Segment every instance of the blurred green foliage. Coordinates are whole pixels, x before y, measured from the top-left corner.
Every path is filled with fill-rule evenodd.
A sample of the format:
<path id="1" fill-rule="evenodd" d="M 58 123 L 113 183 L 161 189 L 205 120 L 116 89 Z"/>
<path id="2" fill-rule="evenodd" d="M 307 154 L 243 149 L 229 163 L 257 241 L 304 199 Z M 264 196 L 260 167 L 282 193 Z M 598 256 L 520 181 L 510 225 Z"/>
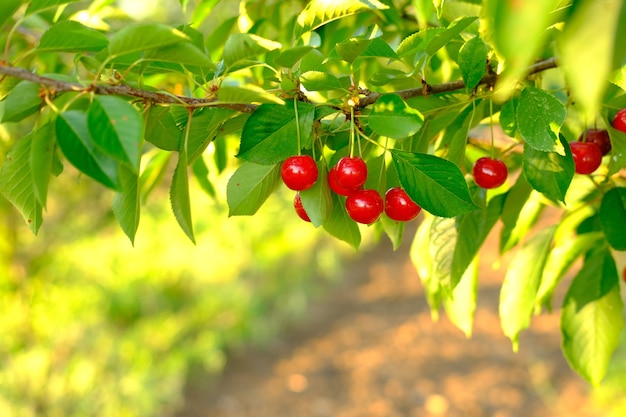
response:
<path id="1" fill-rule="evenodd" d="M 279 191 L 255 217 L 227 218 L 226 203 L 212 200 L 197 187 L 192 198 L 197 219 L 197 246 L 193 245 L 180 230 L 167 206 L 167 195 L 153 197 L 142 214 L 140 234 L 133 248 L 110 214 L 110 196 L 99 192 L 90 179 L 69 175 L 70 180 L 59 178 L 53 185 L 46 228 L 35 238 L 7 202 L 1 200 L 0 271 L 0 413 L 3 417 L 58 416 L 145 416 L 166 415 L 180 405 L 185 380 L 191 368 L 217 372 L 223 367 L 228 349 L 241 345 L 266 341 L 286 324 L 300 316 L 311 299 L 322 292 L 337 275 L 344 248 L 298 218 L 291 206 L 292 193 Z M 167 188 L 153 191 L 167 194 Z"/>

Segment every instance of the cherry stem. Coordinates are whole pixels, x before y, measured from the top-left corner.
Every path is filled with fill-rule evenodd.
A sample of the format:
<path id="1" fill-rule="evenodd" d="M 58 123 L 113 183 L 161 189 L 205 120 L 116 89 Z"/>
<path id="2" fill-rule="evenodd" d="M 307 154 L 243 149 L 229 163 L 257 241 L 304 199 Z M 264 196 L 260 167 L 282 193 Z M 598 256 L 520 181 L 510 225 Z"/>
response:
<path id="1" fill-rule="evenodd" d="M 299 121 L 299 117 L 297 105 L 297 100 L 298 99 L 294 98 L 294 108 L 296 125 L 297 141 L 297 156 L 301 155 L 301 135 Z"/>
<path id="2" fill-rule="evenodd" d="M 355 133 L 354 112 L 354 107 L 350 105 L 350 158 L 354 157 L 354 151 Z"/>
<path id="3" fill-rule="evenodd" d="M 495 142 L 494 138 L 493 117 L 493 101 L 491 97 L 490 97 L 489 101 L 490 109 L 490 124 L 491 144 L 491 158 L 495 160 Z"/>

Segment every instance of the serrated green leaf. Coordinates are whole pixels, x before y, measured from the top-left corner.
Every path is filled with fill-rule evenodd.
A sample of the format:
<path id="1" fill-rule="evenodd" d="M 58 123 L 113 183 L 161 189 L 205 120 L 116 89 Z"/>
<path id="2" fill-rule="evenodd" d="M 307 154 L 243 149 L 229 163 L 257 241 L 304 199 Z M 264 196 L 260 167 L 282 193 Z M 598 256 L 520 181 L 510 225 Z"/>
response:
<path id="1" fill-rule="evenodd" d="M 372 112 L 367 116 L 368 123 L 372 130 L 380 135 L 398 139 L 404 138 L 413 135 L 419 131 L 423 124 L 424 119 L 421 113 L 417 110 L 411 107 L 396 94 L 385 94 L 379 98 L 374 105 Z"/>
<path id="2" fill-rule="evenodd" d="M 458 230 L 455 218 L 436 217 L 432 223 L 430 231 L 430 244 L 429 251 L 432 262 L 431 279 L 436 280 L 441 288 L 445 288 L 447 292 L 452 289 L 450 278 L 454 253 L 457 239 L 458 239 Z"/>
<path id="3" fill-rule="evenodd" d="M 552 226 L 545 228 L 530 238 L 516 254 L 508 268 L 501 288 L 499 310 L 502 328 L 505 335 L 511 339 L 514 351 L 517 351 L 519 344 L 518 338 L 521 331 L 529 326 L 535 303 L 537 293 L 545 264 L 556 227 Z"/>
<path id="4" fill-rule="evenodd" d="M 391 154 L 402 185 L 409 197 L 424 209 L 436 216 L 447 217 L 453 217 L 471 211 L 477 207 L 472 200 L 464 177 L 458 166 L 446 160 L 432 155 L 393 150 Z"/>
<path id="5" fill-rule="evenodd" d="M 368 0 L 364 1 L 354 0 L 334 0 L 331 5 L 328 0 L 312 0 L 307 5 L 303 11 L 298 15 L 294 33 L 296 39 L 300 37 L 305 33 L 316 29 L 332 21 L 343 17 L 370 10 L 383 10 L 389 7 L 376 0 Z"/>
<path id="6" fill-rule="evenodd" d="M 519 132 L 528 145 L 539 151 L 551 152 L 555 152 L 561 155 L 565 155 L 564 147 L 559 138 L 559 131 L 567 115 L 567 111 L 564 105 L 550 93 L 540 89 L 531 87 L 527 87 L 522 93 L 520 97 L 517 109 L 517 124 Z"/>
<path id="7" fill-rule="evenodd" d="M 538 312 L 544 306 L 551 310 L 551 300 L 556 287 L 577 259 L 584 253 L 601 244 L 603 240 L 602 234 L 598 232 L 591 232 L 576 236 L 556 244 L 552 249 L 549 254 L 543 271 L 540 285 L 536 297 L 536 305 L 535 310 Z"/>
<path id="8" fill-rule="evenodd" d="M 0 168 L 0 192 L 21 214 L 31 231 L 36 235 L 42 223 L 42 206 L 36 197 L 31 168 L 31 156 L 32 134 L 30 134 L 25 137 L 18 140 L 8 153 L 4 162 Z"/>
<path id="9" fill-rule="evenodd" d="M 146 140 L 161 149 L 168 151 L 175 151 L 179 149 L 179 144 L 182 136 L 182 132 L 176 123 L 168 107 L 158 107 L 154 106 L 149 109 L 146 119 L 146 128 L 144 136 Z"/>
<path id="10" fill-rule="evenodd" d="M 193 227 L 189 187 L 188 166 L 186 150 L 183 145 L 178 154 L 178 161 L 173 176 L 169 194 L 172 211 L 180 227 L 190 240 L 195 244 L 195 239 Z"/>
<path id="11" fill-rule="evenodd" d="M 575 166 L 571 155 L 571 151 L 565 139 L 561 138 L 562 145 L 565 152 L 565 157 L 555 152 L 546 152 L 537 150 L 529 146 L 524 147 L 523 158 L 523 172 L 526 178 L 533 188 L 543 194 L 551 200 L 564 202 L 566 194 L 575 172 Z"/>
<path id="12" fill-rule="evenodd" d="M 607 85 L 606 80 L 613 69 L 613 60 L 616 43 L 624 41 L 616 36 L 619 20 L 624 18 L 621 0 L 584 0 L 576 2 L 573 13 L 567 21 L 557 43 L 560 51 L 559 58 L 567 81 L 572 90 L 576 101 L 584 111 L 587 118 L 591 120 L 595 117 L 601 105 L 603 95 Z M 588 43 L 588 47 L 580 47 Z M 595 40 L 589 43 L 589 39 Z M 593 19 L 588 18 L 593 15 Z"/>
<path id="13" fill-rule="evenodd" d="M 561 314 L 562 350 L 571 367 L 593 385 L 598 385 L 605 375 L 611 357 L 619 343 L 619 336 L 624 324 L 622 311 L 624 306 L 621 296 L 617 269 L 613 257 L 606 246 L 594 249 L 586 258 L 583 267 L 574 279 L 565 297 Z"/>
<path id="14" fill-rule="evenodd" d="M 298 154 L 296 114 L 294 110 L 293 100 L 288 100 L 286 105 L 270 104 L 261 104 L 248 118 L 243 128 L 238 157 L 254 163 L 271 165 L 281 161 L 290 156 Z M 312 132 L 315 107 L 309 103 L 297 102 L 299 127 L 301 138 L 301 147 L 305 149 L 312 147 Z"/>
<path id="15" fill-rule="evenodd" d="M 380 38 L 374 38 L 371 42 L 359 56 L 361 58 L 365 58 L 369 57 L 374 58 L 387 58 L 393 60 L 399 59 L 395 51 L 391 48 L 387 42 Z"/>
<path id="16" fill-rule="evenodd" d="M 614 249 L 622 251 L 626 250 L 626 188 L 622 187 L 617 187 L 606 192 L 602 199 L 599 215 L 602 229 L 609 243 Z"/>
<path id="17" fill-rule="evenodd" d="M 458 234 L 451 267 L 451 274 L 450 281 L 453 288 L 459 283 L 468 268 L 477 255 L 484 242 L 499 218 L 504 206 L 505 194 L 501 194 L 492 198 L 487 206 L 483 209 L 475 210 L 461 216 L 458 220 Z"/>
<path id="18" fill-rule="evenodd" d="M 338 78 L 333 75 L 329 73 L 318 71 L 308 71 L 300 76 L 300 80 L 302 84 L 307 90 L 312 91 L 325 91 L 339 89 L 342 87 L 341 83 Z"/>
<path id="19" fill-rule="evenodd" d="M 44 102 L 40 96 L 41 85 L 28 81 L 20 81 L 8 94 L 4 102 L 4 113 L 2 119 L 2 123 L 11 122 L 17 122 L 37 112 Z"/>
<path id="20" fill-rule="evenodd" d="M 250 33 L 235 33 L 230 35 L 226 42 L 224 47 L 223 58 L 224 63 L 227 68 L 232 67 L 240 61 L 244 61 L 270 51 L 282 48 L 282 44 Z"/>
<path id="21" fill-rule="evenodd" d="M 477 20 L 477 16 L 469 16 L 460 18 L 452 22 L 445 30 L 440 32 L 430 40 L 425 52 L 432 56 L 440 49 L 457 36 L 466 28 L 475 21 Z"/>
<path id="22" fill-rule="evenodd" d="M 347 243 L 357 251 L 361 242 L 361 234 L 357 223 L 350 218 L 345 208 L 345 200 L 332 192 L 332 210 L 329 216 L 323 224 L 323 228 L 332 236 Z"/>
<path id="23" fill-rule="evenodd" d="M 97 52 L 107 47 L 109 43 L 108 38 L 100 32 L 75 21 L 68 20 L 56 23 L 43 33 L 36 50 L 48 52 L 53 51 L 75 52 L 84 51 L 88 51 Z"/>
<path id="24" fill-rule="evenodd" d="M 420 224 L 414 237 L 410 250 L 410 258 L 412 263 L 415 267 L 425 292 L 427 301 L 431 311 L 431 315 L 434 320 L 438 319 L 439 310 L 441 303 L 441 286 L 439 281 L 434 279 L 433 268 L 433 262 L 430 251 L 431 245 L 431 228 L 434 220 L 434 216 L 426 215 Z"/>
<path id="25" fill-rule="evenodd" d="M 227 201 L 229 208 L 229 216 L 244 215 L 251 215 L 255 214 L 265 201 L 273 192 L 279 183 L 280 177 L 280 164 L 268 165 L 264 165 L 248 162 L 244 162 L 233 174 L 229 180 L 227 186 Z"/>
<path id="26" fill-rule="evenodd" d="M 165 62 L 188 66 L 195 66 L 205 68 L 210 68 L 214 66 L 209 57 L 204 52 L 197 48 L 193 43 L 183 42 L 172 45 L 147 50 L 144 56 L 144 60 Z"/>
<path id="27" fill-rule="evenodd" d="M 221 86 L 217 93 L 218 101 L 224 103 L 242 103 L 246 104 L 255 103 L 265 103 L 284 104 L 283 100 L 273 94 L 269 93 L 261 88 L 253 85 L 247 85 L 245 86 Z"/>
<path id="28" fill-rule="evenodd" d="M 126 26 L 117 32 L 111 37 L 108 49 L 110 57 L 116 57 L 129 54 L 146 51 L 152 49 L 161 48 L 190 41 L 189 37 L 182 32 L 169 26 L 158 23 L 140 23 Z"/>
<path id="29" fill-rule="evenodd" d="M 360 37 L 358 38 L 352 38 L 342 42 L 337 43 L 335 50 L 341 59 L 349 63 L 354 62 L 368 47 L 373 40 L 374 39 L 365 39 Z"/>
<path id="30" fill-rule="evenodd" d="M 138 172 L 139 166 L 141 140 L 143 136 L 143 120 L 137 109 L 124 99 L 114 96 L 96 96 L 89 108 L 87 121 L 90 134 L 96 144 L 105 152 L 114 158 L 129 165 L 134 172 Z"/>
<path id="31" fill-rule="evenodd" d="M 459 52 L 458 65 L 467 89 L 471 90 L 479 84 L 486 70 L 487 58 L 487 47 L 480 37 L 476 36 L 464 43 Z"/>
<path id="32" fill-rule="evenodd" d="M 465 334 L 467 338 L 471 337 L 477 302 L 478 276 L 478 259 L 477 257 L 472 260 L 470 265 L 465 271 L 449 297 L 443 298 L 443 304 L 447 314 L 453 324 L 461 330 Z"/>
<path id="33" fill-rule="evenodd" d="M 122 165 L 118 171 L 121 185 L 121 191 L 115 192 L 112 203 L 112 210 L 123 231 L 128 237 L 133 245 L 137 229 L 138 229 L 140 218 L 140 198 L 138 182 L 139 178 L 138 174 L 132 171 L 127 167 Z"/>
<path id="34" fill-rule="evenodd" d="M 319 172 L 318 179 L 312 187 L 304 191 L 300 191 L 300 195 L 303 206 L 313 225 L 318 227 L 325 223 L 332 211 L 333 207 L 333 202 L 327 178 L 327 168 L 323 162 L 317 162 L 318 172 Z"/>
<path id="35" fill-rule="evenodd" d="M 443 33 L 447 29 L 439 27 L 425 29 L 408 36 L 402 40 L 396 51 L 397 55 L 401 57 L 407 57 L 419 52 L 424 51 L 433 39 L 439 34 Z"/>
<path id="36" fill-rule="evenodd" d="M 56 138 L 54 132 L 54 127 L 52 123 L 48 123 L 35 131 L 32 135 L 30 154 L 31 172 L 32 176 L 34 193 L 40 205 L 45 209 L 47 205 L 48 184 L 52 172 L 53 162 L 55 156 Z"/>
<path id="37" fill-rule="evenodd" d="M 226 122 L 230 120 L 236 115 L 235 111 L 229 109 L 209 107 L 210 108 L 196 109 L 191 120 L 191 124 L 188 136 L 188 163 L 193 163 L 206 149 L 210 142 L 214 140 Z"/>
<path id="38" fill-rule="evenodd" d="M 73 110 L 62 113 L 57 117 L 56 128 L 56 132 L 57 142 L 65 157 L 80 171 L 106 186 L 115 189 L 119 189 L 120 187 L 117 170 L 118 168 L 116 160 L 103 153 L 94 142 L 89 133 L 87 125 L 87 114 L 80 111 Z"/>

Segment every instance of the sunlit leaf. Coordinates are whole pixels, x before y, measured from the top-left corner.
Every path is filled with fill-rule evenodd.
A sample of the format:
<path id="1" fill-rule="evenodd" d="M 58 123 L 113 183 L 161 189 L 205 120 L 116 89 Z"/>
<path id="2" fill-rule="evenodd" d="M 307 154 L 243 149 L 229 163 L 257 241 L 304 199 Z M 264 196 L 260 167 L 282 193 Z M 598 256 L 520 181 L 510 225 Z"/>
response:
<path id="1" fill-rule="evenodd" d="M 396 94 L 387 94 L 380 97 L 375 104 L 372 111 L 367 118 L 369 126 L 377 133 L 382 136 L 386 136 L 397 139 L 405 138 L 416 133 L 423 126 L 423 117 L 419 111 L 411 107 Z"/>
<path id="2" fill-rule="evenodd" d="M 223 58 L 226 67 L 231 67 L 238 62 L 257 56 L 266 52 L 281 48 L 282 44 L 253 34 L 245 33 L 236 33 L 231 35 L 230 35 L 224 47 Z"/>
<path id="3" fill-rule="evenodd" d="M 561 137 L 561 142 L 566 155 L 562 156 L 555 152 L 547 152 L 537 150 L 529 146 L 524 147 L 523 158 L 523 172 L 527 179 L 534 189 L 542 193 L 551 200 L 564 202 L 566 194 L 575 172 L 574 162 L 571 156 L 571 151 L 565 139 Z"/>
<path id="4" fill-rule="evenodd" d="M 332 192 L 332 210 L 329 216 L 323 224 L 323 228 L 332 236 L 347 243 L 357 251 L 361 242 L 361 234 L 357 223 L 350 218 L 345 208 L 345 200 Z"/>
<path id="5" fill-rule="evenodd" d="M 255 214 L 280 182 L 280 164 L 268 165 L 264 165 L 248 162 L 244 162 L 234 173 L 228 181 L 227 190 L 227 200 L 229 208 L 229 216 L 244 215 L 251 215 Z"/>
<path id="6" fill-rule="evenodd" d="M 150 49 L 161 48 L 189 41 L 189 37 L 182 32 L 169 26 L 158 23 L 140 23 L 126 26 L 117 32 L 111 37 L 108 49 L 110 55 L 114 57 L 133 53 L 146 51 Z"/>
<path id="7" fill-rule="evenodd" d="M 526 142 L 526 144 L 539 151 L 551 152 L 555 152 L 561 155 L 565 155 L 564 147 L 558 136 L 562 125 L 567 115 L 567 111 L 564 105 L 553 95 L 543 90 L 531 87 L 527 87 L 522 93 L 517 108 L 517 121 L 519 133 Z"/>
<path id="8" fill-rule="evenodd" d="M 224 103 L 242 103 L 246 104 L 255 103 L 267 103 L 284 104 L 283 100 L 275 95 L 270 93 L 259 87 L 252 85 L 247 85 L 245 86 L 221 86 L 217 93 L 218 101 Z"/>
<path id="9" fill-rule="evenodd" d="M 341 83 L 337 77 L 332 74 L 324 72 L 318 71 L 308 71 L 300 76 L 300 80 L 303 86 L 309 91 L 323 91 L 339 89 L 342 87 Z"/>
<path id="10" fill-rule="evenodd" d="M 440 32 L 430 40 L 426 49 L 427 53 L 432 56 L 440 49 L 457 36 L 472 23 L 477 20 L 477 16 L 471 16 L 467 17 L 463 17 L 452 22 L 445 30 Z"/>
<path id="11" fill-rule="evenodd" d="M 53 25 L 42 35 L 39 43 L 37 49 L 41 51 L 64 51 L 68 52 L 87 51 L 99 51 L 107 47 L 109 40 L 105 35 L 98 31 L 75 21 L 68 20 L 59 22 Z"/>
<path id="12" fill-rule="evenodd" d="M 442 290 L 440 282 L 434 278 L 433 269 L 433 262 L 430 249 L 431 247 L 431 230 L 435 217 L 430 215 L 426 215 L 418 228 L 410 249 L 410 254 L 411 262 L 415 267 L 426 294 L 426 299 L 429 305 L 431 312 L 431 316 L 434 320 L 438 318 L 439 310 L 441 303 L 441 295 Z"/>
<path id="13" fill-rule="evenodd" d="M 480 37 L 476 36 L 466 42 L 459 51 L 458 62 L 461 73 L 467 89 L 471 90 L 479 84 L 486 70 L 487 56 L 487 47 Z"/>
<path id="14" fill-rule="evenodd" d="M 78 1 L 79 0 L 32 0 L 26 12 L 27 15 L 51 8 L 70 3 Z"/>
<path id="15" fill-rule="evenodd" d="M 469 338 L 471 338 L 475 311 L 476 311 L 478 286 L 478 258 L 474 258 L 470 265 L 465 271 L 452 292 L 451 297 L 443 297 L 443 304 L 447 314 L 451 321 L 456 326 Z"/>
<path id="16" fill-rule="evenodd" d="M 604 233 L 609 243 L 614 249 L 622 251 L 626 250 L 626 188 L 622 187 L 617 187 L 610 190 L 603 196 L 600 208 L 600 222 Z"/>
<path id="17" fill-rule="evenodd" d="M 42 206 L 39 202 L 36 196 L 31 167 L 31 155 L 32 135 L 29 135 L 17 141 L 13 147 L 8 153 L 5 160 L 0 168 L 0 192 L 21 214 L 31 231 L 36 235 L 42 223 Z"/>
<path id="18" fill-rule="evenodd" d="M 620 293 L 619 279 L 614 259 L 606 246 L 595 248 L 586 258 L 583 267 L 574 279 L 565 297 L 561 314 L 561 329 L 563 340 L 562 346 L 563 352 L 571 367 L 592 384 L 597 385 L 604 377 L 612 355 L 619 343 L 620 333 L 624 324 L 622 311 L 624 306 Z"/>
<path id="19" fill-rule="evenodd" d="M 466 181 L 458 166 L 446 160 L 432 155 L 393 150 L 391 152 L 402 186 L 413 201 L 434 215 L 444 217 L 453 217 L 477 208 L 470 197 Z"/>
<path id="20" fill-rule="evenodd" d="M 501 288 L 499 310 L 502 328 L 505 335 L 511 339 L 515 352 L 519 345 L 519 333 L 530 325 L 530 322 L 535 305 L 535 301 L 543 271 L 555 230 L 554 226 L 543 229 L 531 237 L 515 255 L 509 266 Z"/>

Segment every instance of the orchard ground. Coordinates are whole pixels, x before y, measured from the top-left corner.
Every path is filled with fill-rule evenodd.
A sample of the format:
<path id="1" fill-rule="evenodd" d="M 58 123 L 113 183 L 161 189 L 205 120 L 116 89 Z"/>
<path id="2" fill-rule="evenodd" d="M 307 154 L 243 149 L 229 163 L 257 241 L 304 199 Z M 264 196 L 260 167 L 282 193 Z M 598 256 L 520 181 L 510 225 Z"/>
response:
<path id="1" fill-rule="evenodd" d="M 606 416 L 608 411 L 591 398 L 591 387 L 569 368 L 560 350 L 559 310 L 534 317 L 530 328 L 521 335 L 519 353 L 512 352 L 510 340 L 503 335 L 498 316 L 499 288 L 512 253 L 502 258 L 497 255 L 497 233 L 492 233 L 481 254 L 478 302 L 472 339 L 468 339 L 442 314 L 438 321 L 433 321 L 417 274 L 408 257 L 410 235 L 399 250 L 394 253 L 386 240 L 361 256 L 348 267 L 343 285 L 327 299 L 314 306 L 308 317 L 269 346 L 233 352 L 222 376 L 215 378 L 197 376 L 189 382 L 186 405 L 177 417 L 358 417 L 362 416 L 533 417 L 563 416 L 580 417 Z M 544 218 L 544 225 L 559 221 L 555 212 Z M 559 306 L 564 294 L 562 290 L 555 295 L 554 305 Z"/>

